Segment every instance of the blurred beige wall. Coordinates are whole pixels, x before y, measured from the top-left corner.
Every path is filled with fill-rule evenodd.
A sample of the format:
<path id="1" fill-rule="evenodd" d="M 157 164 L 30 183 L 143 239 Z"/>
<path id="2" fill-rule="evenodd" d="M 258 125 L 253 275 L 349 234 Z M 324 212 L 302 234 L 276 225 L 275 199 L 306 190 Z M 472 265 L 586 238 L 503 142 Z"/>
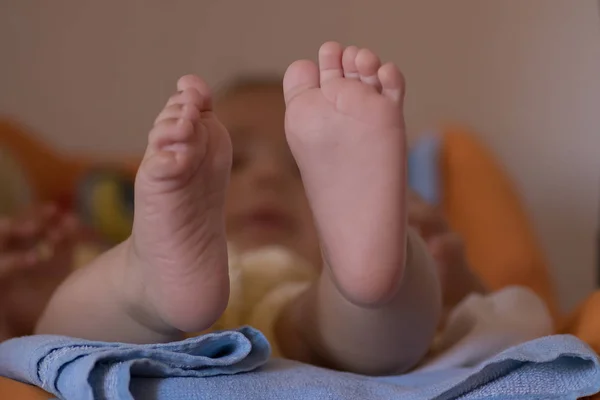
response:
<path id="1" fill-rule="evenodd" d="M 98 152 L 128 153 L 142 150 L 147 129 L 181 73 L 198 72 L 216 84 L 238 72 L 248 70 L 282 72 L 288 63 L 298 57 L 313 57 L 320 43 L 328 38 L 372 47 L 384 57 L 400 63 L 409 81 L 408 122 L 412 133 L 445 119 L 464 121 L 476 128 L 509 169 L 522 190 L 552 264 L 565 307 L 572 306 L 594 287 L 593 244 L 600 176 L 600 20 L 595 0 L 505 0 L 501 1 L 447 0 L 316 0 L 302 1 L 268 0 L 237 1 L 229 0 L 129 0 L 77 1 L 7 0 L 0 2 L 0 112 L 12 114 L 38 130 L 49 141 L 62 148 Z"/>

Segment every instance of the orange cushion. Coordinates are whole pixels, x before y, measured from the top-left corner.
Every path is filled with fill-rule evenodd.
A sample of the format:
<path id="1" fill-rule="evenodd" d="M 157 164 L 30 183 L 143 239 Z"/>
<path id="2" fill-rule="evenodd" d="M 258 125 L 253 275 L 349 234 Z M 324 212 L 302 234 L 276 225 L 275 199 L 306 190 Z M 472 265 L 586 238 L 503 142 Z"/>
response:
<path id="1" fill-rule="evenodd" d="M 572 334 L 584 341 L 593 348 L 596 352 L 600 354 L 600 291 L 596 291 L 582 303 L 561 328 L 560 333 Z"/>
<path id="2" fill-rule="evenodd" d="M 0 377 L 0 400 L 46 400 L 56 397 L 36 387 L 15 381 L 6 378 Z"/>
<path id="3" fill-rule="evenodd" d="M 0 146 L 8 150 L 25 169 L 28 178 L 32 184 L 37 200 L 42 201 L 51 201 L 69 204 L 75 188 L 81 178 L 91 167 L 109 164 L 115 165 L 127 172 L 133 174 L 140 162 L 139 157 L 122 157 L 115 159 L 111 157 L 99 158 L 82 155 L 77 156 L 62 154 L 44 142 L 36 138 L 36 135 L 25 127 L 10 120 L 0 118 Z"/>
<path id="4" fill-rule="evenodd" d="M 496 290 L 509 285 L 521 285 L 532 288 L 546 303 L 557 323 L 559 318 L 557 299 L 545 258 L 535 236 L 534 231 L 526 212 L 512 183 L 490 152 L 477 140 L 475 135 L 465 128 L 451 127 L 444 131 L 444 142 L 441 148 L 441 169 L 443 176 L 443 209 L 452 227 L 462 235 L 466 244 L 467 256 L 474 271 L 489 289 Z"/>

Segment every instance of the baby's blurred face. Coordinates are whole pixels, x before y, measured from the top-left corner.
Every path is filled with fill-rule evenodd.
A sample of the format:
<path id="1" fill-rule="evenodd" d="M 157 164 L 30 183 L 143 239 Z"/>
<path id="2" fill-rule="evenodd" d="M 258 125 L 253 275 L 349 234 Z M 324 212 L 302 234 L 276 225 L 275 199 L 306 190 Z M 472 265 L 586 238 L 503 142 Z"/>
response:
<path id="1" fill-rule="evenodd" d="M 216 111 L 231 135 L 233 147 L 233 161 L 231 177 L 226 203 L 226 225 L 228 238 L 241 251 L 250 250 L 268 245 L 282 245 L 299 254 L 317 267 L 320 267 L 320 251 L 317 236 L 299 172 L 285 139 L 284 126 L 285 107 L 281 88 L 273 86 L 252 91 L 246 90 L 232 93 L 219 100 L 216 105 Z"/>

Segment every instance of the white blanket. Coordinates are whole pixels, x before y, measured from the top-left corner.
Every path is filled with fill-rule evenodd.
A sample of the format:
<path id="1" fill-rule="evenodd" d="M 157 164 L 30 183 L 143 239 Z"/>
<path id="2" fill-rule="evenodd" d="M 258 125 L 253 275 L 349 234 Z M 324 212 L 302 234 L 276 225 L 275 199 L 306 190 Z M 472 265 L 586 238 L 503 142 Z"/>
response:
<path id="1" fill-rule="evenodd" d="M 456 307 L 451 314 L 445 328 L 437 338 L 430 354 L 420 365 L 416 370 L 421 371 L 441 370 L 446 368 L 469 367 L 474 366 L 494 355 L 513 346 L 538 338 L 552 334 L 552 321 L 549 313 L 543 301 L 530 290 L 523 287 L 512 286 L 488 295 L 471 295 Z"/>

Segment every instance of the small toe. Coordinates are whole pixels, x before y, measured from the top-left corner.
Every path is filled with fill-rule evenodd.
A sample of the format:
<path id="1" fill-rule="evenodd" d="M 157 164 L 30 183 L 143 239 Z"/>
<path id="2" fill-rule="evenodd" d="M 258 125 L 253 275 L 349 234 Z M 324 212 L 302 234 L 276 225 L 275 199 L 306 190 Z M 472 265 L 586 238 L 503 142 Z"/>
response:
<path id="1" fill-rule="evenodd" d="M 396 65 L 392 63 L 387 63 L 380 68 L 379 67 L 378 76 L 382 86 L 382 93 L 383 95 L 400 104 L 403 100 L 405 92 L 405 80 L 403 75 Z"/>
<path id="2" fill-rule="evenodd" d="M 184 118 L 192 120 L 194 123 L 200 116 L 198 109 L 194 105 L 190 104 L 185 104 L 177 103 L 166 107 L 163 109 L 156 119 L 154 123 L 155 125 L 166 119 L 175 119 Z"/>
<path id="3" fill-rule="evenodd" d="M 160 113 L 154 121 L 154 125 L 155 125 L 166 119 L 177 119 L 182 117 L 184 105 L 180 103 L 176 103 L 165 107 Z"/>
<path id="4" fill-rule="evenodd" d="M 165 108 L 177 104 L 191 104 L 200 109 L 204 106 L 205 99 L 199 91 L 195 88 L 186 88 L 185 90 L 179 91 L 170 97 L 165 106 Z"/>
<path id="5" fill-rule="evenodd" d="M 377 55 L 368 49 L 360 49 L 356 57 L 356 64 L 359 75 L 362 82 L 371 86 L 381 91 L 381 84 L 378 75 L 378 71 L 381 65 L 380 59 Z"/>
<path id="6" fill-rule="evenodd" d="M 288 68 L 284 76 L 283 82 L 284 96 L 287 105 L 298 95 L 307 90 L 314 89 L 319 87 L 319 70 L 317 66 L 314 62 L 307 60 L 300 60 L 291 64 Z"/>
<path id="7" fill-rule="evenodd" d="M 319 63 L 320 81 L 321 85 L 332 79 L 343 77 L 342 58 L 343 48 L 338 42 L 327 42 L 320 47 L 319 54 Z"/>
<path id="8" fill-rule="evenodd" d="M 344 51 L 342 57 L 342 62 L 344 73 L 344 77 L 350 79 L 361 79 L 356 65 L 356 58 L 359 51 L 358 47 L 354 46 L 348 46 Z"/>
<path id="9" fill-rule="evenodd" d="M 144 171 L 145 174 L 152 179 L 159 180 L 167 180 L 179 176 L 187 170 L 189 158 L 187 154 L 183 153 L 168 151 L 159 151 L 145 157 L 140 168 L 140 171 Z"/>
<path id="10" fill-rule="evenodd" d="M 204 80 L 200 78 L 195 75 L 185 75 L 178 80 L 177 85 L 178 90 L 184 93 L 189 90 L 195 90 L 200 96 L 201 101 L 199 105 L 200 111 L 208 111 L 212 109 L 212 94 L 211 90 L 209 86 Z"/>
<path id="11" fill-rule="evenodd" d="M 177 83 L 177 88 L 180 92 L 190 88 L 196 89 L 202 96 L 207 97 L 211 97 L 211 90 L 207 83 L 202 79 L 195 75 L 189 75 L 182 76 Z"/>
<path id="12" fill-rule="evenodd" d="M 191 120 L 183 118 L 169 118 L 161 121 L 153 127 L 149 134 L 148 142 L 150 147 L 154 150 L 159 150 L 166 149 L 176 143 L 189 142 L 192 138 L 194 134 L 194 127 Z"/>

